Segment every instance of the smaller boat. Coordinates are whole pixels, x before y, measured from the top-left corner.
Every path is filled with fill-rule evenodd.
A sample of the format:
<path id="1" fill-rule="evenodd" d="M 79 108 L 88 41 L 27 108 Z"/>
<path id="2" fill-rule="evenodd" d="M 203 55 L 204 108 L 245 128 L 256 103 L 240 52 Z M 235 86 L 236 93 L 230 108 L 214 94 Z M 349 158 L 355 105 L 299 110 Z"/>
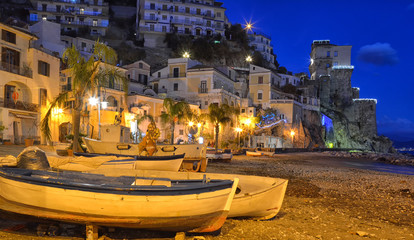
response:
<path id="1" fill-rule="evenodd" d="M 208 148 L 206 152 L 206 158 L 211 161 L 215 161 L 230 162 L 233 156 L 233 155 L 230 150 L 226 150 L 218 149 L 217 151 L 213 148 Z"/>
<path id="2" fill-rule="evenodd" d="M 253 157 L 263 156 L 263 153 L 254 151 L 246 151 L 246 156 L 255 156 Z"/>
<path id="3" fill-rule="evenodd" d="M 69 157 L 64 157 L 48 156 L 47 158 L 51 167 L 63 170 L 84 171 L 95 169 L 113 168 L 132 169 L 151 170 L 174 171 L 179 171 L 183 161 L 185 154 L 166 156 L 133 156 L 117 154 L 102 154 L 80 153 L 76 153 L 77 157 L 67 158 Z"/>
<path id="4" fill-rule="evenodd" d="M 204 180 L 186 180 L 162 178 L 148 178 L 137 175 L 128 176 L 112 177 L 96 174 L 65 171 L 61 172 L 54 172 L 42 170 L 34 170 L 18 168 L 0 167 L 0 209 L 5 211 L 43 219 L 99 226 L 138 228 L 153 230 L 172 231 L 212 232 L 221 228 L 228 214 L 238 183 L 238 179 L 230 180 L 219 180 L 202 178 Z"/>
<path id="5" fill-rule="evenodd" d="M 206 177 L 212 179 L 228 179 L 230 180 L 235 178 L 239 179 L 239 182 L 236 193 L 233 200 L 228 217 L 245 217 L 257 220 L 266 220 L 272 218 L 277 215 L 281 208 L 287 186 L 289 180 L 278 178 L 233 174 L 206 173 L 184 172 L 173 172 L 163 171 L 141 170 L 103 169 L 90 171 L 92 173 L 96 173 L 103 174 L 107 176 L 134 176 L 136 175 L 148 177 L 159 177 L 177 179 L 196 180 L 200 180 Z"/>

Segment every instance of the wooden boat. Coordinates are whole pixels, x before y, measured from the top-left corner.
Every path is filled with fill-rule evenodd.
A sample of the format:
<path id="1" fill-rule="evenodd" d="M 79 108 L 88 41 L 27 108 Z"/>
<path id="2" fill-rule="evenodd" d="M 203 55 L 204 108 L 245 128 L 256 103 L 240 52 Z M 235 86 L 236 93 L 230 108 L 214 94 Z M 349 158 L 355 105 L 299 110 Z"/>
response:
<path id="1" fill-rule="evenodd" d="M 215 161 L 230 162 L 233 156 L 233 155 L 229 150 L 228 152 L 221 149 L 216 150 L 211 148 L 206 151 L 206 157 L 208 160 Z"/>
<path id="2" fill-rule="evenodd" d="M 264 155 L 262 154 L 264 153 L 253 151 L 246 151 L 246 156 L 252 156 L 256 157 Z"/>
<path id="3" fill-rule="evenodd" d="M 185 157 L 183 161 L 183 168 L 187 170 L 196 171 L 205 171 L 207 166 L 206 155 L 206 146 L 203 144 L 183 144 L 167 145 L 161 144 L 157 146 L 157 151 L 153 156 L 164 156 L 185 154 Z M 84 137 L 83 141 L 89 153 L 108 154 L 116 154 L 133 156 L 137 156 L 139 152 L 138 148 L 138 144 L 126 143 L 112 142 L 102 141 Z"/>
<path id="4" fill-rule="evenodd" d="M 0 209 L 6 211 L 40 218 L 91 225 L 148 229 L 152 230 L 175 231 L 210 232 L 218 230 L 225 221 L 238 184 L 238 179 L 230 180 L 175 180 L 156 178 L 146 178 L 134 176 L 110 177 L 101 175 L 75 172 L 56 172 L 0 167 Z"/>
<path id="5" fill-rule="evenodd" d="M 179 171 L 184 158 L 184 154 L 167 156 L 126 156 L 114 154 L 100 154 L 80 153 L 76 153 L 76 155 L 81 157 L 75 158 L 64 158 L 64 162 L 59 160 L 63 158 L 50 156 L 48 158 L 50 166 L 63 170 L 69 170 L 80 171 L 89 170 L 97 168 L 101 169 L 106 168 L 138 169 L 145 170 Z"/>
<path id="6" fill-rule="evenodd" d="M 96 173 L 103 174 L 107 176 L 136 176 L 134 175 L 149 177 L 161 177 L 177 179 L 195 180 L 196 179 L 200 180 L 206 177 L 212 179 L 231 179 L 235 178 L 239 179 L 239 184 L 230 209 L 229 217 L 246 217 L 258 220 L 264 220 L 272 218 L 277 215 L 281 208 L 287 186 L 288 180 L 284 179 L 256 176 L 230 174 L 208 173 L 180 172 L 155 171 L 147 170 L 134 170 L 104 169 L 89 171 L 92 173 Z"/>

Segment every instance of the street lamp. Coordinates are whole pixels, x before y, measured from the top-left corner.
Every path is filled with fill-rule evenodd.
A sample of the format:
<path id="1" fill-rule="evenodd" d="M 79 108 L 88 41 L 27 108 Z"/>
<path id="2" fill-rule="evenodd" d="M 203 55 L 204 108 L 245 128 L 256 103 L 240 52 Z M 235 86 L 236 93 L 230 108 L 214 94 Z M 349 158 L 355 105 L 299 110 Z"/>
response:
<path id="1" fill-rule="evenodd" d="M 252 57 L 249 55 L 248 55 L 245 60 L 247 61 L 245 62 L 251 63 L 252 61 Z"/>
<path id="2" fill-rule="evenodd" d="M 239 139 L 238 147 L 240 147 L 240 133 L 244 130 L 238 127 L 236 128 L 235 129 L 235 130 L 238 134 L 238 141 Z"/>
<path id="3" fill-rule="evenodd" d="M 294 146 L 294 142 L 293 142 L 295 134 L 295 131 L 293 130 L 291 130 L 290 134 L 292 138 L 292 146 Z"/>
<path id="4" fill-rule="evenodd" d="M 186 51 L 185 53 L 184 51 L 183 58 L 190 58 L 190 54 Z"/>

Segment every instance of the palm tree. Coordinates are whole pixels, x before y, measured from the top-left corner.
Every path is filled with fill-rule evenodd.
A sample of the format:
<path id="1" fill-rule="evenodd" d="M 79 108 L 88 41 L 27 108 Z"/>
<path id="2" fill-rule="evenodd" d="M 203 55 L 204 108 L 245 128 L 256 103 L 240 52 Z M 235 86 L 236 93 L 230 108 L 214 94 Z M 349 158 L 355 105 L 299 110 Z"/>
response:
<path id="1" fill-rule="evenodd" d="M 220 128 L 220 124 L 224 125 L 232 122 L 232 116 L 235 112 L 235 109 L 226 104 L 221 104 L 220 106 L 217 104 L 210 104 L 208 108 L 209 112 L 207 116 L 206 115 L 207 118 L 213 125 L 215 129 L 215 149 L 217 153 L 218 147 L 218 139 Z"/>
<path id="2" fill-rule="evenodd" d="M 171 144 L 175 143 L 174 142 L 174 136 L 175 126 L 178 121 L 181 121 L 187 118 L 187 117 L 190 112 L 190 107 L 188 103 L 183 101 L 177 102 L 170 98 L 165 98 L 163 104 L 164 111 L 161 115 L 161 119 L 163 124 L 171 123 L 170 124 L 170 128 L 172 132 L 171 137 Z"/>
<path id="3" fill-rule="evenodd" d="M 142 137 L 142 133 L 143 133 L 139 127 L 141 124 L 142 123 L 147 120 L 150 122 L 154 122 L 154 119 L 152 115 L 146 114 L 139 114 L 135 116 L 135 120 L 137 121 L 137 127 L 138 125 L 137 132 L 138 137 L 134 140 L 137 141 L 137 140 L 141 141 Z"/>
<path id="4" fill-rule="evenodd" d="M 110 75 L 114 78 L 121 80 L 124 86 L 124 90 L 127 89 L 127 85 L 126 78 L 119 73 L 113 66 L 117 60 L 117 56 L 115 51 L 98 40 L 95 44 L 93 54 L 86 60 L 74 46 L 65 50 L 62 56 L 63 62 L 70 70 L 73 81 L 72 90 L 60 93 L 51 103 L 41 123 L 41 129 L 46 138 L 50 143 L 51 139 L 51 131 L 49 126 L 53 109 L 62 106 L 69 98 L 74 100 L 72 116 L 73 132 L 74 137 L 73 142 L 73 152 L 77 152 L 79 148 L 79 141 L 80 121 L 81 111 L 84 104 L 84 99 L 87 93 L 98 94 L 99 96 L 100 88 L 105 85 L 105 83 Z M 102 67 L 102 63 L 107 63 Z"/>

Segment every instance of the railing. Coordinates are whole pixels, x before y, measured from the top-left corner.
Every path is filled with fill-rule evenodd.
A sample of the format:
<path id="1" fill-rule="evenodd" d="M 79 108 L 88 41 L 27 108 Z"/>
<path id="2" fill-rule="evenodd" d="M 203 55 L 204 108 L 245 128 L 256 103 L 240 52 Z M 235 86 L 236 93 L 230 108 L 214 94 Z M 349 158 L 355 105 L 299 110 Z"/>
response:
<path id="1" fill-rule="evenodd" d="M 31 68 L 27 66 L 23 67 L 18 66 L 5 62 L 0 61 L 0 70 L 6 71 L 12 73 L 27 77 L 31 78 L 33 77 L 33 73 Z"/>
<path id="2" fill-rule="evenodd" d="M 208 88 L 198 88 L 198 93 L 208 93 Z"/>
<path id="3" fill-rule="evenodd" d="M 101 3 L 97 2 L 96 5 L 94 1 L 88 1 L 88 2 L 81 0 L 48 0 L 51 2 L 60 2 L 74 4 L 82 4 L 96 6 L 108 6 L 108 4 L 107 2 L 103 2 L 103 0 Z"/>
<path id="4" fill-rule="evenodd" d="M 30 103 L 21 101 L 17 101 L 16 103 L 12 100 L 1 98 L 0 99 L 0 106 L 7 108 L 22 110 L 34 112 L 38 112 L 39 110 L 39 105 L 37 104 Z"/>
<path id="5" fill-rule="evenodd" d="M 56 8 L 47 8 L 45 9 L 41 7 L 38 7 L 37 11 L 47 12 L 60 13 L 72 14 L 90 16 L 98 16 L 103 15 L 102 12 L 87 11 L 83 11 L 72 9 L 68 9 L 62 8 L 59 10 Z"/>
<path id="6" fill-rule="evenodd" d="M 106 23 L 105 25 L 101 23 L 96 23 L 94 24 L 93 22 L 79 21 L 72 21 L 64 20 L 60 20 L 59 24 L 60 23 L 61 24 L 76 25 L 85 26 L 102 27 L 108 27 L 108 26 Z"/>
<path id="7" fill-rule="evenodd" d="M 145 6 L 144 9 L 147 10 L 159 11 L 168 12 L 173 12 L 177 13 L 188 14 L 205 17 L 210 18 L 215 18 L 216 16 L 216 15 L 212 13 L 202 12 L 181 10 L 175 11 L 176 10 L 172 7 L 168 8 L 152 8 L 149 6 Z"/>
<path id="8" fill-rule="evenodd" d="M 168 74 L 168 78 L 173 78 L 186 77 L 186 73 L 181 73 L 177 74 Z"/>

